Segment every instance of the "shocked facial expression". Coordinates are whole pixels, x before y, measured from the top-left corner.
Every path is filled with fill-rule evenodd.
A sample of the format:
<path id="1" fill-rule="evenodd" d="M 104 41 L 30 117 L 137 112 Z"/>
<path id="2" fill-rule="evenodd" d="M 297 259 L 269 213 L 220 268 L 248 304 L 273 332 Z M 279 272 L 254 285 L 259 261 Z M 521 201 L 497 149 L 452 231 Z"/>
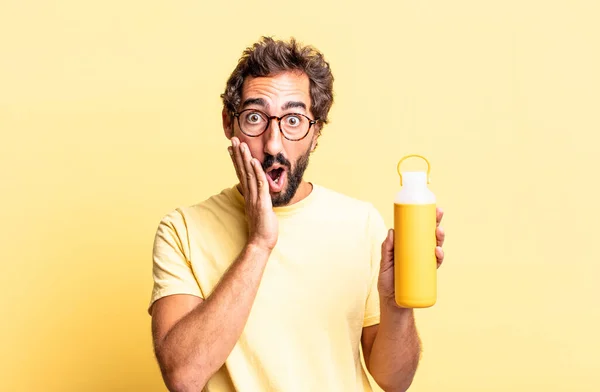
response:
<path id="1" fill-rule="evenodd" d="M 305 121 L 315 120 L 310 110 L 311 104 L 308 78 L 304 73 L 284 72 L 273 76 L 253 78 L 247 77 L 243 86 L 241 103 L 238 109 L 239 117 L 232 118 L 224 113 L 223 120 L 226 135 L 230 138 L 235 136 L 248 145 L 251 155 L 260 161 L 267 176 L 273 207 L 289 204 L 295 196 L 298 189 L 303 183 L 303 175 L 308 165 L 309 157 L 316 145 L 318 124 L 311 125 L 305 137 L 301 138 L 305 133 L 293 134 L 293 127 Z M 251 124 L 260 122 L 269 123 L 265 132 L 257 136 L 253 135 L 261 132 L 250 132 Z M 299 116 L 287 116 L 281 120 L 281 127 L 284 128 L 285 136 L 280 127 L 280 122 L 276 119 L 269 119 L 270 115 L 281 117 L 294 113 Z"/>

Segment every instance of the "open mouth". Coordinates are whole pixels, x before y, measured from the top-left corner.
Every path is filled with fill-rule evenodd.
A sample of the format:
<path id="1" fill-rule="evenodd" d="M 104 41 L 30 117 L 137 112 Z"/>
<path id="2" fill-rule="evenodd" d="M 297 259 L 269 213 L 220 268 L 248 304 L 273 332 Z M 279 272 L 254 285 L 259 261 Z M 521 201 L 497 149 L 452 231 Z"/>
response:
<path id="1" fill-rule="evenodd" d="M 282 192 L 287 177 L 286 175 L 287 171 L 284 167 L 276 167 L 271 170 L 267 171 L 267 178 L 269 186 L 271 192 Z"/>
<path id="2" fill-rule="evenodd" d="M 279 182 L 282 176 L 282 174 L 284 170 L 283 168 L 277 168 L 268 172 L 267 174 L 275 184 L 279 184 Z"/>

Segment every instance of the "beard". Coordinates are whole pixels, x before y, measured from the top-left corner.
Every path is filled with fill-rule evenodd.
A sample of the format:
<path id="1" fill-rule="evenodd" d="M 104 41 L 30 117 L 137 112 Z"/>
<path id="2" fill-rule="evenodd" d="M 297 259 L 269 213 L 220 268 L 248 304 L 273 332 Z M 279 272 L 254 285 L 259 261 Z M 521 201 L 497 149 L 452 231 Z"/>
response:
<path id="1" fill-rule="evenodd" d="M 287 183 L 284 189 L 275 195 L 271 194 L 272 203 L 273 207 L 277 207 L 287 205 L 295 195 L 302 181 L 304 173 L 309 163 L 310 149 L 310 145 L 309 148 L 303 155 L 298 158 L 293 168 L 289 160 L 288 160 L 280 153 L 274 156 L 266 154 L 263 162 L 262 167 L 265 172 L 276 162 L 286 167 L 287 171 Z"/>

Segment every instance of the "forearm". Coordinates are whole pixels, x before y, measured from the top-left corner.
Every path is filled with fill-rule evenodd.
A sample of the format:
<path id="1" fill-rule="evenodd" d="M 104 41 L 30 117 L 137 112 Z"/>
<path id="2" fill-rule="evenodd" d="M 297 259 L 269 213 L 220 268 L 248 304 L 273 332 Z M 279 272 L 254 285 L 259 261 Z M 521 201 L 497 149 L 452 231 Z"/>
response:
<path id="1" fill-rule="evenodd" d="M 270 251 L 250 245 L 244 248 L 238 257 L 224 275 L 212 294 L 181 320 L 169 331 L 158 348 L 157 353 L 164 368 L 165 381 L 175 390 L 200 390 L 208 380 L 224 363 L 240 336 L 246 323 L 259 286 Z"/>
<path id="2" fill-rule="evenodd" d="M 384 303 L 382 298 L 381 307 L 381 317 L 380 322 L 370 355 L 368 367 L 374 379 L 386 392 L 397 391 L 406 391 L 411 384 L 419 362 L 421 346 L 415 324 L 413 309 L 398 308 L 393 305 Z"/>

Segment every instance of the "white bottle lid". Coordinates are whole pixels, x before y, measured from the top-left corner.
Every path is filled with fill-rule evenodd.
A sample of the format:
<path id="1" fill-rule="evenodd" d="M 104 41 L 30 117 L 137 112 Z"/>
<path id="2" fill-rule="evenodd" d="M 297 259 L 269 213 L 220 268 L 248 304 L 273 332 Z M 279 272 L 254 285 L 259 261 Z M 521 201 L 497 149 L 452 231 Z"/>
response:
<path id="1" fill-rule="evenodd" d="M 402 172 L 403 186 L 408 187 L 427 187 L 428 182 L 427 179 L 427 173 L 423 172 Z"/>
<path id="2" fill-rule="evenodd" d="M 398 173 L 400 176 L 400 181 L 402 188 L 396 195 L 394 202 L 398 204 L 436 204 L 436 197 L 428 188 L 429 181 L 430 167 L 429 161 L 425 158 L 419 155 L 409 155 L 400 160 L 397 167 Z M 417 171 L 401 172 L 400 168 L 401 162 L 410 157 L 419 157 L 426 161 L 428 166 L 427 172 Z"/>

